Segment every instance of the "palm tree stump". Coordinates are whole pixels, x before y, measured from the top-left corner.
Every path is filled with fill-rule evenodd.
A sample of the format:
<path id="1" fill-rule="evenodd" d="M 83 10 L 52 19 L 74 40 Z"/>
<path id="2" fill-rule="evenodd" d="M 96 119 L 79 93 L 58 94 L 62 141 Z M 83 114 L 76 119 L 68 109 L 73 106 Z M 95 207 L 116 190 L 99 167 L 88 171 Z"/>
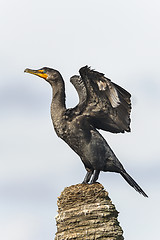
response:
<path id="1" fill-rule="evenodd" d="M 75 239 L 78 240 L 93 240 L 97 239 L 118 240 L 122 240 L 124 239 L 122 235 L 123 233 L 122 229 L 119 225 L 117 218 L 118 217 L 118 213 L 108 196 L 108 192 L 106 192 L 101 184 L 96 183 L 91 185 L 85 184 L 79 184 L 68 187 L 65 188 L 58 199 L 58 215 L 56 216 L 57 230 L 55 240 L 71 240 Z"/>

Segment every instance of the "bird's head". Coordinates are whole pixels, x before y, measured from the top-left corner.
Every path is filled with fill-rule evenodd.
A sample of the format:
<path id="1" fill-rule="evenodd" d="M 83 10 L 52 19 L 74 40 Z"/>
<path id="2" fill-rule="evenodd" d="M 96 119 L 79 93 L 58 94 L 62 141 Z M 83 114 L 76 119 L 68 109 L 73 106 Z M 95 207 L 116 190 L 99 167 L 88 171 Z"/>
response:
<path id="1" fill-rule="evenodd" d="M 24 70 L 24 72 L 36 75 L 44 79 L 50 83 L 51 83 L 57 79 L 59 77 L 60 73 L 56 70 L 46 67 L 44 67 L 42 68 L 37 70 L 29 69 L 28 68 Z"/>

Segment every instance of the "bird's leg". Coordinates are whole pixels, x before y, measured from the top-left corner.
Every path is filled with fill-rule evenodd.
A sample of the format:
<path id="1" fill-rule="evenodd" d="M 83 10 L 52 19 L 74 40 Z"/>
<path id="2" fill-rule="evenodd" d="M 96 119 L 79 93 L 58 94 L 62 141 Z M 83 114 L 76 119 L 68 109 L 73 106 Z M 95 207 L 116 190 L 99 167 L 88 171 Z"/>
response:
<path id="1" fill-rule="evenodd" d="M 91 170 L 89 171 L 87 171 L 87 172 L 84 179 L 82 183 L 85 184 L 86 184 L 90 181 L 91 175 L 92 177 L 93 171 Z"/>
<path id="2" fill-rule="evenodd" d="M 93 174 L 93 176 L 90 183 L 91 184 L 95 183 L 99 176 L 100 170 L 95 170 Z"/>

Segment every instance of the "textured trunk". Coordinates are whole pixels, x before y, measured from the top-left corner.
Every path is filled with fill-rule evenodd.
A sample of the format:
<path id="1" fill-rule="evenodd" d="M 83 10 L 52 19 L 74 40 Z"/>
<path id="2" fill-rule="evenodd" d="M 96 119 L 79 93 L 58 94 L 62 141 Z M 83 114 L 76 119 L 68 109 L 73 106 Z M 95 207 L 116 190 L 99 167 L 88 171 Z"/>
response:
<path id="1" fill-rule="evenodd" d="M 123 232 L 121 228 L 117 219 L 118 213 L 108 196 L 108 194 L 104 189 L 104 187 L 100 184 L 97 183 L 92 185 L 80 184 L 75 185 L 65 188 L 58 199 L 58 215 L 56 216 L 57 230 L 55 240 L 71 240 L 75 239 L 80 240 L 106 239 L 111 240 L 122 240 L 124 239 L 122 235 Z"/>

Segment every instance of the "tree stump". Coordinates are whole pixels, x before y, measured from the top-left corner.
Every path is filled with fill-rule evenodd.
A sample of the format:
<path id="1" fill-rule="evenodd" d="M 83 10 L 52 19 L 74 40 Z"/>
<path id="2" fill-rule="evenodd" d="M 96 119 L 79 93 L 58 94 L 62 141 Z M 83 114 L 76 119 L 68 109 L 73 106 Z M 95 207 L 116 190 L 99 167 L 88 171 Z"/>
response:
<path id="1" fill-rule="evenodd" d="M 118 240 L 122 240 L 124 239 L 122 235 L 123 233 L 122 229 L 119 225 L 117 218 L 118 217 L 118 213 L 108 196 L 108 192 L 106 192 L 101 184 L 97 183 L 92 185 L 84 184 L 79 184 L 68 187 L 65 188 L 58 199 L 58 215 L 56 216 L 57 230 L 55 240 L 74 240 L 72 239 L 81 240 L 93 240 L 97 239 Z"/>

